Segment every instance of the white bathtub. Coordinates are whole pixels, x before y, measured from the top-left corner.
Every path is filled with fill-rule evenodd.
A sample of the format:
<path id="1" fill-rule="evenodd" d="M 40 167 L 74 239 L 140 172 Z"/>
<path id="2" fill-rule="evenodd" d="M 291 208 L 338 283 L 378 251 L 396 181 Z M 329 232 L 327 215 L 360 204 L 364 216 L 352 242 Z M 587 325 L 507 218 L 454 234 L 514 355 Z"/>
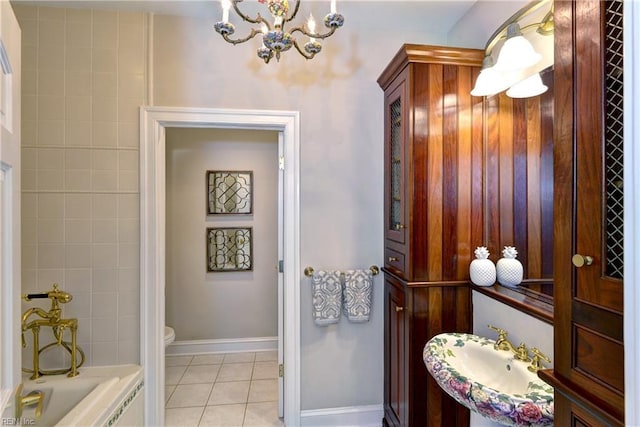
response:
<path id="1" fill-rule="evenodd" d="M 143 425 L 142 368 L 137 365 L 120 365 L 114 366 L 80 368 L 78 377 L 69 378 L 65 375 L 45 376 L 29 381 L 28 376 L 23 378 L 23 395 L 35 390 L 44 392 L 44 402 L 42 416 L 33 425 L 48 427 L 56 426 L 97 427 L 120 425 Z M 22 420 L 35 420 L 35 406 L 24 408 Z"/>

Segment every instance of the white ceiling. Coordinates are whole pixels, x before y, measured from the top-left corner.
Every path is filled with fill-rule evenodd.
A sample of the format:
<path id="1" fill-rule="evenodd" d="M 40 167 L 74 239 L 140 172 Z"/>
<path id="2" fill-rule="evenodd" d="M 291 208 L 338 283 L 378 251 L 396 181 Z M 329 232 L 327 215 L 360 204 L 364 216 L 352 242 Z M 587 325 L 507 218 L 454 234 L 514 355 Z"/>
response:
<path id="1" fill-rule="evenodd" d="M 11 3 L 58 7 L 108 9 L 150 12 L 158 14 L 188 16 L 197 16 L 205 18 L 217 18 L 220 14 L 220 5 L 219 0 L 63 0 L 59 1 L 53 0 L 10 0 Z M 351 7 L 375 7 L 375 3 L 383 1 L 390 3 L 396 2 L 401 3 L 413 3 L 420 8 L 420 17 L 426 25 L 442 25 L 443 17 L 449 23 L 455 23 L 478 0 L 348 0 L 338 0 L 338 4 L 343 3 L 363 3 L 360 5 Z M 329 3 L 329 0 L 304 0 L 308 2 L 320 2 Z M 245 0 L 245 3 L 253 3 L 257 4 L 257 0 Z"/>

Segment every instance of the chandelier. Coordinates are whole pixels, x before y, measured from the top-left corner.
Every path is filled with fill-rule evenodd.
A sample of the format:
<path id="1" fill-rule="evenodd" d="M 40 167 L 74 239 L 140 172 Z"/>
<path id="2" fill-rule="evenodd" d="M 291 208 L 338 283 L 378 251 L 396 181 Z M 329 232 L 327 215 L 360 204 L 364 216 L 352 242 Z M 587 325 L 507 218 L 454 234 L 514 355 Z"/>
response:
<path id="1" fill-rule="evenodd" d="M 328 31 L 324 33 L 316 33 L 316 22 L 311 14 L 306 24 L 294 27 L 289 30 L 285 30 L 285 25 L 295 19 L 300 7 L 301 0 L 295 0 L 295 5 L 291 14 L 289 14 L 290 9 L 289 0 L 257 0 L 261 3 L 266 3 L 268 10 L 274 22 L 269 22 L 259 14 L 253 19 L 239 9 L 239 4 L 244 0 L 221 0 L 223 16 L 221 21 L 217 22 L 214 28 L 226 41 L 235 45 L 246 42 L 261 33 L 262 38 L 262 46 L 257 49 L 257 55 L 267 63 L 275 56 L 279 62 L 281 53 L 295 47 L 298 52 L 307 59 L 313 58 L 322 48 L 322 44 L 318 41 L 329 37 L 339 28 L 343 26 L 344 17 L 336 11 L 336 0 L 331 0 L 330 13 L 325 16 L 323 22 Z M 258 29 L 252 27 L 247 37 L 234 39 L 230 37 L 235 33 L 235 26 L 229 22 L 229 13 L 231 6 L 244 22 L 259 25 Z M 309 37 L 308 41 L 301 47 L 297 40 L 292 35 L 297 32 Z"/>

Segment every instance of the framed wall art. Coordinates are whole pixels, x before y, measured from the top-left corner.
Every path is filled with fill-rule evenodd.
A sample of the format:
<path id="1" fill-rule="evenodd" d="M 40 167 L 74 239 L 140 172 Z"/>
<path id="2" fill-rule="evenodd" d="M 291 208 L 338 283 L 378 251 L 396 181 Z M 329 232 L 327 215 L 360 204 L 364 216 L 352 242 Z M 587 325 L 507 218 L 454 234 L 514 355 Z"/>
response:
<path id="1" fill-rule="evenodd" d="M 252 227 L 221 227 L 219 228 L 207 228 L 206 236 L 207 254 L 207 272 L 253 271 L 252 238 Z"/>
<path id="2" fill-rule="evenodd" d="M 207 191 L 207 215 L 216 215 L 243 214 L 249 215 L 253 213 L 253 171 L 207 171 L 206 175 Z"/>

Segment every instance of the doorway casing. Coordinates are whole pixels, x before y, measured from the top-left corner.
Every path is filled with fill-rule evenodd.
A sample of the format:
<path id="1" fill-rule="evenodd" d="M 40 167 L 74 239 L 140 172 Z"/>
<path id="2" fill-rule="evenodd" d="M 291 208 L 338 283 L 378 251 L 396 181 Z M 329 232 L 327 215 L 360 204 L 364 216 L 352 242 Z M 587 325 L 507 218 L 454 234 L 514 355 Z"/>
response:
<path id="1" fill-rule="evenodd" d="M 300 425 L 300 355 L 299 340 L 300 296 L 299 287 L 300 279 L 299 258 L 300 236 L 299 153 L 300 132 L 299 123 L 299 112 L 289 111 L 213 109 L 171 107 L 142 107 L 140 113 L 140 276 L 141 325 L 140 356 L 144 371 L 145 391 L 145 424 L 150 425 L 164 425 L 164 369 L 165 281 L 165 131 L 166 127 L 187 128 L 212 128 L 262 130 L 274 130 L 279 132 L 282 141 L 281 156 L 284 165 L 283 192 L 283 234 L 284 240 L 283 273 L 284 277 L 283 308 L 284 333 L 281 338 L 284 342 L 284 419 L 288 425 Z"/>

